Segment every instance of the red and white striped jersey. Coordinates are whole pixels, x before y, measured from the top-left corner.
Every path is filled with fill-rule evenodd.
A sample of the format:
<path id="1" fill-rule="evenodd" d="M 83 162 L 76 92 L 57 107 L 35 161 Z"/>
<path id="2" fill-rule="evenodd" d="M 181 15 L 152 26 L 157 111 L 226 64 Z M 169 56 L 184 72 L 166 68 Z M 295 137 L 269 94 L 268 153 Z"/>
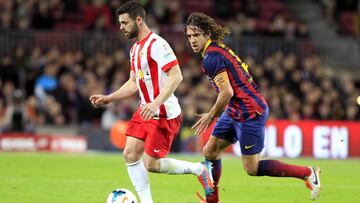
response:
<path id="1" fill-rule="evenodd" d="M 159 94 L 163 88 L 167 80 L 166 70 L 167 71 L 178 63 L 177 59 L 172 49 L 167 42 L 163 38 L 156 34 L 151 32 L 146 38 L 139 42 L 136 42 L 131 48 L 130 53 L 131 71 L 135 72 L 137 86 L 139 90 L 140 100 L 140 105 L 144 105 L 153 101 Z M 173 119 L 180 115 L 181 111 L 178 100 L 173 93 L 159 108 L 156 113 L 161 118 Z"/>

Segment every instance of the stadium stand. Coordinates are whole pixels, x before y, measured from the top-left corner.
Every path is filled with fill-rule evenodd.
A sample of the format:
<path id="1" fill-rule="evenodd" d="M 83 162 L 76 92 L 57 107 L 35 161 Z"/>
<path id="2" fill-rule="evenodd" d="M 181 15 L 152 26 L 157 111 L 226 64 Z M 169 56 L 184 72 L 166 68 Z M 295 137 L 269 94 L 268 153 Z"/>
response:
<path id="1" fill-rule="evenodd" d="M 360 35 L 360 2 L 357 0 L 349 0 L 345 1 L 337 0 L 324 0 L 320 2 L 323 7 L 324 17 L 331 23 L 336 25 L 338 30 L 339 34 L 347 35 L 357 37 Z"/>

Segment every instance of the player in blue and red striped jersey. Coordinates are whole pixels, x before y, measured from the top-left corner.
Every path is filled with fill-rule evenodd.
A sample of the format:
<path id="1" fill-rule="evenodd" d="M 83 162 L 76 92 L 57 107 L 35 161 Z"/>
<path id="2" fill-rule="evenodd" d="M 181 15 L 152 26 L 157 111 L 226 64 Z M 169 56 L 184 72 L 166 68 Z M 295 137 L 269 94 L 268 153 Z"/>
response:
<path id="1" fill-rule="evenodd" d="M 210 17 L 202 13 L 191 13 L 186 23 L 185 32 L 186 36 L 192 48 L 195 53 L 201 53 L 203 57 L 202 66 L 203 71 L 207 76 L 219 94 L 214 105 L 209 112 L 199 115 L 199 120 L 194 124 L 193 129 L 196 129 L 196 136 L 205 131 L 213 121 L 215 117 L 220 116 L 216 123 L 211 136 L 203 150 L 206 159 L 214 164 L 212 171 L 215 184 L 215 188 L 211 195 L 206 195 L 206 200 L 202 199 L 202 202 L 215 203 L 219 202 L 218 187 L 221 174 L 221 152 L 232 143 L 239 141 L 242 155 L 243 166 L 248 175 L 253 176 L 294 177 L 304 180 L 311 191 L 311 198 L 316 199 L 320 191 L 320 182 L 319 175 L 320 169 L 317 167 L 308 167 L 292 165 L 275 160 L 260 160 L 260 153 L 264 146 L 265 124 L 269 113 L 269 109 L 266 101 L 258 89 L 248 69 L 248 65 L 241 60 L 231 49 L 222 43 L 225 36 L 230 33 L 229 29 L 220 26 Z"/>

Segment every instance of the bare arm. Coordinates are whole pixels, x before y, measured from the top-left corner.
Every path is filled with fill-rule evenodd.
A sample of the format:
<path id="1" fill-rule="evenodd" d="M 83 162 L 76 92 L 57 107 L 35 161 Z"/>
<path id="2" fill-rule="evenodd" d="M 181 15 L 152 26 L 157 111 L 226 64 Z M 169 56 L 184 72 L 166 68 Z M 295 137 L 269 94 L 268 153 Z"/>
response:
<path id="1" fill-rule="evenodd" d="M 219 93 L 217 97 L 217 99 L 214 105 L 211 109 L 209 113 L 208 113 L 211 119 L 212 118 L 213 119 L 221 113 L 227 104 L 228 104 L 234 93 L 231 85 L 228 79 L 227 73 L 225 72 L 222 73 L 217 75 L 214 79 L 214 81 L 219 81 L 217 82 L 216 82 L 219 89 Z"/>
<path id="2" fill-rule="evenodd" d="M 181 82 L 183 78 L 179 65 L 176 65 L 171 68 L 166 73 L 168 77 L 164 87 L 160 92 L 160 94 L 156 97 L 154 101 L 144 107 L 140 113 L 144 120 L 147 120 L 151 118 L 163 102 L 164 103 L 174 92 Z"/>
<path id="3" fill-rule="evenodd" d="M 92 95 L 89 100 L 90 100 L 92 104 L 96 107 L 103 105 L 105 105 L 111 102 L 115 101 L 128 97 L 132 95 L 136 92 L 138 91 L 136 84 L 136 81 L 134 73 L 131 70 L 129 80 L 122 85 L 119 89 L 109 95 Z"/>
<path id="4" fill-rule="evenodd" d="M 130 77 L 128 81 L 123 84 L 118 90 L 114 92 L 109 95 L 108 94 L 109 98 L 110 101 L 114 101 L 129 97 L 130 96 L 131 96 L 138 91 L 136 84 L 136 81 L 135 76 L 133 71 L 130 72 Z"/>
<path id="5" fill-rule="evenodd" d="M 219 93 L 217 97 L 217 99 L 214 105 L 208 113 L 197 115 L 201 118 L 192 126 L 192 129 L 196 128 L 197 129 L 195 134 L 198 135 L 205 131 L 210 125 L 216 116 L 218 116 L 223 110 L 227 104 L 228 104 L 234 93 L 231 85 L 229 81 L 228 76 L 226 72 L 222 72 L 215 76 L 214 80 L 217 85 L 219 89 Z"/>
<path id="6" fill-rule="evenodd" d="M 154 103 L 158 105 L 159 106 L 167 100 L 170 96 L 170 95 L 174 93 L 176 89 L 179 85 L 183 79 L 179 65 L 177 65 L 173 67 L 167 72 L 167 75 L 168 77 L 164 87 L 154 101 Z"/>

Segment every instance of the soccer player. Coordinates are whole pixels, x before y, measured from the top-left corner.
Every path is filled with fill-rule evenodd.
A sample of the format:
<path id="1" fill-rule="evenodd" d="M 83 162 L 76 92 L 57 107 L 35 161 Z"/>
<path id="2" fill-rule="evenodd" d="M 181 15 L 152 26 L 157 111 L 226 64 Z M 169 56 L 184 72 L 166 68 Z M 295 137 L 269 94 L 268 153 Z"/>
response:
<path id="1" fill-rule="evenodd" d="M 182 76 L 177 59 L 172 49 L 166 41 L 158 35 L 150 31 L 145 21 L 146 12 L 142 6 L 136 1 L 129 1 L 117 9 L 121 32 L 129 39 L 135 38 L 136 40 L 130 51 L 130 78 L 116 91 L 108 95 L 91 95 L 90 100 L 95 107 L 117 101 L 130 96 L 139 90 L 140 100 L 139 107 L 128 124 L 126 145 L 124 151 L 124 156 L 131 181 L 142 203 L 153 203 L 151 194 L 149 179 L 147 171 L 156 173 L 175 174 L 195 174 L 209 195 L 213 188 L 213 183 L 211 175 L 211 162 L 194 163 L 168 158 L 164 158 L 169 152 L 172 143 L 179 130 L 181 121 L 181 110 L 177 99 L 173 93 L 182 80 Z"/>
<path id="2" fill-rule="evenodd" d="M 202 69 L 213 85 L 218 93 L 217 100 L 209 112 L 199 115 L 199 119 L 192 127 L 198 135 L 205 131 L 217 116 L 220 116 L 215 125 L 211 135 L 203 150 L 204 155 L 207 160 L 213 163 L 212 173 L 215 186 L 214 191 L 209 195 L 206 194 L 206 202 L 213 203 L 219 202 L 218 187 L 221 174 L 221 152 L 232 143 L 239 141 L 242 155 L 243 167 L 247 174 L 251 176 L 293 177 L 304 180 L 306 185 L 311 191 L 311 198 L 315 200 L 318 196 L 320 191 L 319 167 L 306 167 L 287 164 L 276 160 L 260 160 L 260 153 L 264 146 L 265 124 L 269 113 L 269 109 L 266 101 L 262 95 L 258 90 L 248 69 L 248 65 L 241 60 L 231 49 L 222 43 L 224 37 L 230 33 L 228 28 L 220 26 L 210 17 L 202 13 L 196 13 L 191 14 L 188 18 L 185 29 L 186 36 L 192 48 L 195 53 L 201 53 L 203 57 L 202 65 Z M 205 202 L 203 198 L 201 202 Z"/>

